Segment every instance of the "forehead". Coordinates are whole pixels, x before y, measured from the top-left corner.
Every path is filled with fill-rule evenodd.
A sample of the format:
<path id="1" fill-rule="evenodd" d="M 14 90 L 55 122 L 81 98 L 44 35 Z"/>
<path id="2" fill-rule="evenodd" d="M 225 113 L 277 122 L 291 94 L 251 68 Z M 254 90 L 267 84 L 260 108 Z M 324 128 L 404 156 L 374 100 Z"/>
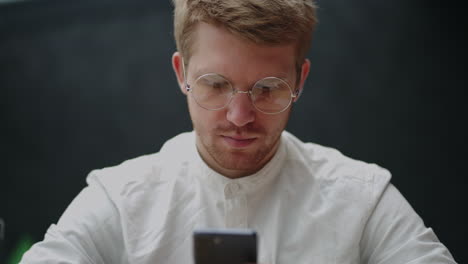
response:
<path id="1" fill-rule="evenodd" d="M 269 76 L 287 77 L 295 73 L 295 66 L 296 44 L 287 44 L 271 46 L 253 43 L 233 34 L 221 27 L 205 23 L 199 23 L 196 27 L 193 36 L 194 37 L 188 71 L 194 74 L 200 75 L 208 72 L 214 72 L 219 73 L 225 76 L 232 76 L 237 77 L 242 76 L 246 79 L 251 78 L 256 79 Z"/>

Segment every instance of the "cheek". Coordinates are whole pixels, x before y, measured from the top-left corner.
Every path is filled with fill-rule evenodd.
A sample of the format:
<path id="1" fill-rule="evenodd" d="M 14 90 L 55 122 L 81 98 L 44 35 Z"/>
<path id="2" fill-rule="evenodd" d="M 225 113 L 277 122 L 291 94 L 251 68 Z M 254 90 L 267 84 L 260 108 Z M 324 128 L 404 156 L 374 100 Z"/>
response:
<path id="1" fill-rule="evenodd" d="M 280 114 L 273 119 L 269 120 L 263 124 L 265 128 L 266 129 L 275 137 L 279 134 L 285 129 L 290 113 L 288 110 L 287 112 L 283 113 Z"/>
<path id="2" fill-rule="evenodd" d="M 189 99 L 189 110 L 192 122 L 195 130 L 200 134 L 204 134 L 208 133 L 214 129 L 216 125 L 222 122 L 222 111 L 212 111 L 206 110 L 197 105 L 194 101 Z"/>

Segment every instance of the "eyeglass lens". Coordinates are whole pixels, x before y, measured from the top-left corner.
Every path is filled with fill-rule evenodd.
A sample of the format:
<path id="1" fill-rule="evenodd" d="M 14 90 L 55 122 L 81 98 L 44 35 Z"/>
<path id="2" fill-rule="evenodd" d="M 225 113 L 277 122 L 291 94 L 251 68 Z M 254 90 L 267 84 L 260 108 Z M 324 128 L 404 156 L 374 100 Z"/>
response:
<path id="1" fill-rule="evenodd" d="M 200 106 L 210 110 L 218 110 L 228 105 L 231 99 L 236 93 L 230 82 L 223 77 L 217 74 L 206 74 L 199 77 L 192 86 L 192 92 L 195 100 Z M 267 113 L 277 113 L 286 109 L 291 102 L 291 90 L 289 86 L 285 81 L 275 77 L 267 77 L 257 82 L 253 87 L 251 93 L 251 98 L 254 105 L 260 111 Z"/>

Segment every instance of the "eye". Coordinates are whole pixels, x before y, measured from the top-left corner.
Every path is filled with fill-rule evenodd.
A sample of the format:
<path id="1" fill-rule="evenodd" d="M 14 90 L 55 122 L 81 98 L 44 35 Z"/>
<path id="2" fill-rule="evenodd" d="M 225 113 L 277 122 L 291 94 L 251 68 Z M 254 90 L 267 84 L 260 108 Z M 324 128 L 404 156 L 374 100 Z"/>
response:
<path id="1" fill-rule="evenodd" d="M 267 95 L 275 92 L 282 88 L 280 83 L 268 82 L 266 83 L 259 83 L 255 86 L 255 90 L 256 88 L 258 94 L 262 94 Z"/>
<path id="2" fill-rule="evenodd" d="M 225 82 L 214 82 L 212 83 L 211 84 L 212 88 L 219 89 L 223 88 L 228 84 Z"/>
<path id="3" fill-rule="evenodd" d="M 275 88 L 270 86 L 264 85 L 260 85 L 259 88 L 261 89 L 262 93 L 269 93 Z"/>
<path id="4" fill-rule="evenodd" d="M 209 87 L 215 89 L 223 89 L 230 85 L 229 84 L 228 82 L 219 78 L 202 78 L 204 79 L 200 80 L 200 83 L 207 87 Z"/>

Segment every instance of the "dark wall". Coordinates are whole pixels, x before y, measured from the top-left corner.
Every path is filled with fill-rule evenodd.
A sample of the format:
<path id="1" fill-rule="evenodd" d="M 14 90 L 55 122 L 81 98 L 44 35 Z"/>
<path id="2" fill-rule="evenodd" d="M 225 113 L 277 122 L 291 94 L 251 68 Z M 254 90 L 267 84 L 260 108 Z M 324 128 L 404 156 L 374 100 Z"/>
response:
<path id="1" fill-rule="evenodd" d="M 85 177 L 92 169 L 115 165 L 127 159 L 148 153 L 156 152 L 165 141 L 176 134 L 192 129 L 184 98 L 180 92 L 170 65 L 170 58 L 175 49 L 172 33 L 171 6 L 169 1 L 107 1 L 83 1 L 71 4 L 44 0 L 0 5 L 0 58 L 1 146 L 0 217 L 6 222 L 6 232 L 0 255 L 1 264 L 24 235 L 28 234 L 35 240 L 41 240 L 49 225 L 56 222 L 65 208 L 85 185 Z M 466 129 L 462 126 L 466 121 L 464 97 L 467 78 L 464 74 L 465 54 L 462 27 L 459 23 L 461 12 L 454 8 L 435 7 L 428 1 L 352 1 L 318 0 L 320 22 L 309 56 L 312 62 L 312 68 L 304 93 L 294 109 L 288 129 L 302 139 L 337 148 L 347 155 L 386 167 L 392 172 L 394 183 L 461 264 L 468 260 L 462 239 L 467 234 L 466 218 L 462 213 L 467 201 L 464 159 Z"/>

